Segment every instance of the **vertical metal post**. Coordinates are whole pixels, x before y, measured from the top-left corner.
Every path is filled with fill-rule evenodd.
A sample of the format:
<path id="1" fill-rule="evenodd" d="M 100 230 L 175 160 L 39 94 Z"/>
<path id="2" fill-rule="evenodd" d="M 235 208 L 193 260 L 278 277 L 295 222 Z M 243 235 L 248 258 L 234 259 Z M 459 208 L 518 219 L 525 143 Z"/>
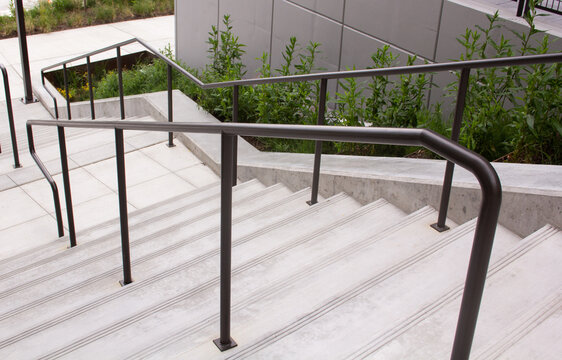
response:
<path id="1" fill-rule="evenodd" d="M 0 69 L 2 73 L 3 77 L 5 92 L 6 103 L 8 119 L 11 138 L 13 152 L 14 162 L 14 168 L 20 168 L 21 166 L 19 159 L 19 155 L 15 128 L 14 121 L 12 103 L 9 82 L 8 74 L 6 68 L 0 63 Z"/>
<path id="2" fill-rule="evenodd" d="M 168 122 L 173 122 L 173 95 L 172 91 L 173 86 L 172 81 L 173 80 L 172 75 L 172 66 L 168 64 L 167 68 L 167 72 L 168 100 Z M 169 132 L 168 135 L 168 147 L 173 147 L 175 146 L 173 142 L 173 132 Z"/>
<path id="3" fill-rule="evenodd" d="M 121 120 L 125 119 L 124 94 L 123 91 L 122 66 L 122 62 L 120 46 L 116 48 L 117 56 L 118 78 L 119 90 L 120 108 Z"/>
<path id="4" fill-rule="evenodd" d="M 55 113 L 55 119 L 59 120 L 58 106 L 56 98 L 53 96 L 54 109 Z M 43 87 L 45 87 L 45 78 L 43 70 L 41 72 L 41 79 Z"/>
<path id="5" fill-rule="evenodd" d="M 92 73 L 90 57 L 86 57 L 87 63 L 87 73 L 88 81 L 89 95 L 90 101 L 91 119 L 95 119 L 95 112 L 94 99 L 93 88 Z"/>
<path id="6" fill-rule="evenodd" d="M 233 148 L 235 145 L 235 141 L 236 136 L 222 133 L 221 138 L 221 240 L 221 258 L 220 281 L 220 337 L 212 341 L 222 352 L 238 345 L 231 337 L 230 332 L 231 298 L 231 257 L 232 235 L 232 193 L 233 179 L 232 175 L 234 170 Z"/>
<path id="7" fill-rule="evenodd" d="M 120 222 L 121 234 L 121 240 L 124 278 L 120 282 L 122 286 L 124 286 L 132 282 L 130 252 L 129 238 L 128 217 L 127 202 L 125 164 L 124 143 L 123 129 L 115 129 L 116 160 L 117 168 L 118 191 L 119 199 Z"/>
<path id="8" fill-rule="evenodd" d="M 75 227 L 73 211 L 73 207 L 71 193 L 71 187 L 69 173 L 68 161 L 65 137 L 65 131 L 63 127 L 59 126 L 57 128 L 58 132 L 59 144 L 61 160 L 61 165 L 63 180 L 65 195 L 66 208 L 68 225 L 70 242 L 70 247 L 73 247 L 77 245 L 76 238 Z"/>
<path id="9" fill-rule="evenodd" d="M 523 16 L 524 12 L 526 12 L 528 8 L 528 0 L 518 0 L 517 14 L 515 14 L 519 17 Z"/>
<path id="10" fill-rule="evenodd" d="M 70 97 L 68 83 L 67 67 L 65 63 L 63 66 L 63 75 L 64 81 L 65 93 L 67 108 L 67 114 L 68 120 L 71 120 L 71 114 Z"/>
<path id="11" fill-rule="evenodd" d="M 502 198 L 501 185 L 496 173 L 494 174 L 497 192 L 491 192 L 489 188 L 483 189 L 482 194 L 482 203 L 477 222 L 475 232 L 465 284 L 455 335 L 451 356 L 451 360 L 467 360 L 469 359 L 483 293 L 497 225 Z"/>
<path id="12" fill-rule="evenodd" d="M 237 124 L 239 116 L 239 86 L 234 84 L 233 89 L 233 107 L 232 122 Z M 234 144 L 232 149 L 233 153 L 233 163 L 237 164 L 238 142 L 238 136 L 234 136 Z M 232 178 L 232 186 L 236 186 L 237 182 L 237 165 L 233 167 Z"/>
<path id="13" fill-rule="evenodd" d="M 466 96 L 469 84 L 470 68 L 463 68 L 461 71 L 454 120 L 452 128 L 451 140 L 458 142 L 465 105 Z M 437 223 L 430 225 L 439 232 L 447 231 L 449 227 L 445 225 L 450 197 L 454 168 L 454 163 L 447 161 L 440 204 L 439 214 Z"/>
<path id="14" fill-rule="evenodd" d="M 27 131 L 28 144 L 28 148 L 31 155 L 39 167 L 41 171 L 47 179 L 51 188 L 53 197 L 58 233 L 59 237 L 64 236 L 64 229 L 58 189 L 55 182 L 52 177 L 37 156 L 35 148 L 32 127 L 29 123 L 26 127 Z"/>
<path id="15" fill-rule="evenodd" d="M 26 104 L 34 102 L 32 91 L 31 77 L 30 72 L 29 59 L 26 35 L 24 12 L 24 8 L 21 0 L 15 0 L 14 4 L 15 6 L 15 11 L 18 35 L 19 42 L 20 48 L 20 54 L 22 66 L 22 70 L 24 90 L 24 95 L 23 102 Z"/>
<path id="16" fill-rule="evenodd" d="M 312 189 L 311 200 L 306 202 L 310 205 L 313 205 L 317 203 L 318 195 L 320 172 L 320 168 L 322 151 L 322 141 L 316 141 L 315 146 L 315 152 L 313 174 L 312 185 Z M 318 109 L 317 125 L 324 125 L 325 115 L 326 102 L 327 90 L 327 78 L 323 78 L 321 81 Z"/>

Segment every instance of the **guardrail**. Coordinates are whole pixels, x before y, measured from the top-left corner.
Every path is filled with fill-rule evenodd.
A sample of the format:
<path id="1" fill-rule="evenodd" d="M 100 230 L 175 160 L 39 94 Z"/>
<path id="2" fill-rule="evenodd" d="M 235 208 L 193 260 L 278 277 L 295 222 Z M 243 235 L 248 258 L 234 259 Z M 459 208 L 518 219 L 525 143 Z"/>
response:
<path id="1" fill-rule="evenodd" d="M 232 122 L 238 122 L 238 95 L 240 86 L 251 86 L 287 82 L 320 81 L 320 91 L 318 103 L 318 112 L 317 125 L 323 125 L 325 117 L 327 81 L 333 79 L 383 76 L 420 73 L 432 73 L 439 72 L 460 71 L 460 75 L 454 119 L 452 127 L 451 139 L 456 142 L 459 138 L 470 74 L 470 69 L 553 63 L 562 62 L 562 53 L 464 61 L 373 69 L 342 71 L 278 77 L 248 79 L 210 83 L 205 84 L 193 75 L 140 39 L 133 38 L 129 40 L 113 45 L 43 68 L 41 74 L 43 85 L 45 84 L 44 71 L 63 66 L 68 118 L 71 118 L 70 100 L 68 95 L 67 70 L 67 64 L 85 59 L 88 66 L 88 77 L 90 92 L 91 116 L 95 119 L 94 103 L 91 78 L 90 57 L 108 51 L 116 49 L 117 55 L 121 119 L 125 118 L 123 91 L 121 57 L 121 47 L 134 43 L 138 43 L 151 52 L 158 58 L 166 63 L 168 67 L 168 121 L 173 122 L 172 83 L 172 71 L 174 70 L 187 77 L 202 89 L 233 87 L 233 105 Z M 432 227 L 438 231 L 444 231 L 450 228 L 445 225 L 446 220 L 454 170 L 454 164 L 448 160 L 444 177 L 438 220 Z M 321 163 L 322 141 L 316 141 L 312 183 L 312 194 L 309 202 L 310 205 L 317 203 Z M 55 96 L 49 92 L 54 100 L 56 115 L 58 120 L 57 104 Z M 173 134 L 170 132 L 168 145 L 173 146 Z M 233 182 L 236 183 L 237 172 L 234 168 L 233 177 Z M 237 157 L 237 146 L 233 155 Z"/>
<path id="2" fill-rule="evenodd" d="M 429 130 L 421 129 L 368 128 L 354 127 L 328 127 L 316 125 L 280 125 L 258 124 L 207 124 L 150 123 L 135 121 L 79 121 L 31 120 L 26 123 L 30 152 L 41 169 L 45 168 L 36 154 L 33 139 L 33 126 L 57 126 L 59 133 L 67 127 L 101 129 L 113 129 L 115 133 L 122 250 L 124 279 L 121 284 L 125 285 L 132 282 L 130 259 L 127 206 L 125 164 L 123 145 L 123 130 L 130 130 L 221 134 L 221 226 L 220 235 L 221 241 L 220 298 L 220 337 L 213 341 L 221 351 L 234 347 L 237 343 L 230 337 L 232 229 L 232 188 L 235 184 L 233 178 L 237 162 L 234 150 L 237 136 L 254 136 L 322 141 L 337 141 L 395 145 L 422 146 L 465 168 L 476 176 L 482 189 L 482 201 L 478 217 L 464 290 L 451 357 L 453 359 L 468 359 L 470 352 L 500 210 L 502 193 L 500 181 L 495 171 L 488 161 L 479 155 Z M 70 189 L 68 166 L 63 166 L 63 179 Z M 66 154 L 61 154 L 61 162 L 67 163 Z M 60 143 L 64 142 L 64 137 L 59 137 Z"/>
<path id="3" fill-rule="evenodd" d="M 14 168 L 20 168 L 21 166 L 19 159 L 19 155 L 18 150 L 16 134 L 14 122 L 12 103 L 9 82 L 8 74 L 6 69 L 4 65 L 0 63 L 0 70 L 2 74 L 4 84 L 6 105 L 10 132 L 13 153 L 14 161 Z"/>
<path id="4" fill-rule="evenodd" d="M 534 6 L 539 9 L 540 9 L 557 14 L 562 15 L 562 0 L 543 0 Z M 517 15 L 520 17 L 527 13 L 530 9 L 529 1 L 533 0 L 511 0 L 517 2 L 518 2 Z"/>

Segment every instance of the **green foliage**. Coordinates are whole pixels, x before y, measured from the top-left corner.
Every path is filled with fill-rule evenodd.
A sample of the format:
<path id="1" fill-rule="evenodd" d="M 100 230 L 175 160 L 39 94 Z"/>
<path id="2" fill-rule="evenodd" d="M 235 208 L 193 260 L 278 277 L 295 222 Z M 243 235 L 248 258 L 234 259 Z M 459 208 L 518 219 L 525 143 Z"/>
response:
<path id="1" fill-rule="evenodd" d="M 319 82 L 283 82 L 281 83 L 261 85 L 255 87 L 254 92 L 256 107 L 255 121 L 260 123 L 283 124 L 315 124 L 317 120 L 317 109 L 319 90 Z M 291 37 L 282 55 L 283 59 L 281 66 L 272 73 L 269 63 L 269 55 L 265 52 L 260 59 L 263 64 L 258 72 L 261 78 L 275 76 L 286 76 L 306 74 L 318 69 L 315 64 L 319 51 L 319 43 L 310 42 L 304 49 L 300 47 L 295 37 Z M 267 148 L 276 151 L 314 152 L 314 143 L 309 141 L 301 141 L 265 138 L 261 140 Z"/>
<path id="2" fill-rule="evenodd" d="M 491 160 L 501 159 L 515 161 L 560 164 L 562 160 L 560 123 L 561 105 L 561 96 L 560 63 L 548 66 L 543 64 L 526 67 L 513 67 L 478 69 L 472 70 L 470 78 L 460 138 L 460 143 Z M 487 28 L 476 26 L 475 30 L 467 29 L 465 34 L 457 40 L 465 48 L 460 60 L 483 59 L 493 57 L 506 57 L 516 55 L 542 54 L 548 52 L 549 42 L 548 35 L 537 40 L 537 35 L 543 33 L 534 26 L 535 10 L 535 2 L 530 2 L 531 11 L 524 17 L 530 27 L 526 33 L 511 32 L 520 41 L 517 47 L 502 34 L 494 34 L 504 29 L 499 23 L 498 14 L 488 16 L 489 24 Z M 458 81 L 450 85 L 452 95 L 457 95 Z"/>

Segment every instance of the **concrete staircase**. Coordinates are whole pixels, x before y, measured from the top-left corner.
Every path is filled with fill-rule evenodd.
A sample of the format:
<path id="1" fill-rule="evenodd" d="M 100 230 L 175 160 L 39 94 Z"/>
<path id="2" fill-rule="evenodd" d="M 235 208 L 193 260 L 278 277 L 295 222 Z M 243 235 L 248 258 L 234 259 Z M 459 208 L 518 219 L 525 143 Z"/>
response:
<path id="1" fill-rule="evenodd" d="M 233 196 L 232 336 L 239 346 L 221 354 L 212 341 L 219 333 L 219 244 L 220 190 L 218 182 L 164 202 L 130 213 L 130 224 L 133 283 L 121 288 L 118 282 L 122 277 L 118 218 L 77 233 L 79 246 L 68 250 L 65 238 L 0 262 L 0 359 L 136 359 L 140 358 L 225 359 L 348 359 L 365 358 L 388 359 L 436 359 L 449 358 L 476 221 L 458 225 L 448 222 L 452 230 L 439 234 L 428 226 L 436 220 L 436 211 L 428 206 L 408 215 L 383 199 L 364 206 L 342 193 L 308 207 L 309 189 L 291 193 L 283 184 L 267 187 L 255 180 L 235 186 Z M 562 232 L 548 225 L 523 240 L 499 225 L 472 352 L 474 359 L 516 358 L 521 359 L 555 359 L 562 353 L 562 266 Z"/>

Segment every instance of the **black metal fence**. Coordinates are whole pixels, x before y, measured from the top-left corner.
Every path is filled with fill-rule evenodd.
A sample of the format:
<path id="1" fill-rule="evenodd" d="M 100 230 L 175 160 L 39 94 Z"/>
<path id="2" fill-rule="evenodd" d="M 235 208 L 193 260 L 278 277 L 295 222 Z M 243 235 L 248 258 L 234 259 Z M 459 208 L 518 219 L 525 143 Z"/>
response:
<path id="1" fill-rule="evenodd" d="M 489 162 L 481 156 L 434 132 L 423 129 L 370 128 L 360 127 L 336 127 L 295 125 L 239 124 L 232 123 L 214 124 L 149 123 L 136 121 L 83 121 L 31 120 L 26 123 L 30 151 L 41 170 L 46 169 L 35 152 L 33 140 L 33 126 L 56 126 L 59 130 L 60 138 L 61 158 L 65 188 L 70 191 L 69 173 L 66 153 L 61 150 L 65 148 L 64 130 L 66 127 L 100 129 L 114 129 L 115 135 L 118 181 L 119 210 L 120 211 L 124 285 L 132 282 L 130 257 L 123 138 L 123 130 L 131 130 L 217 134 L 221 136 L 221 211 L 220 249 L 221 253 L 220 270 L 220 337 L 213 341 L 222 352 L 237 345 L 230 335 L 231 300 L 232 214 L 232 188 L 235 184 L 233 175 L 238 164 L 235 156 L 236 136 L 253 136 L 322 141 L 337 141 L 376 144 L 422 146 L 473 173 L 478 180 L 482 191 L 482 200 L 477 222 L 461 306 L 451 355 L 451 359 L 464 360 L 469 358 L 500 210 L 502 193 L 499 177 Z"/>
<path id="2" fill-rule="evenodd" d="M 17 168 L 21 167 L 18 150 L 16 134 L 13 113 L 11 97 L 9 82 L 8 74 L 6 69 L 3 64 L 0 64 L 0 70 L 2 74 L 4 84 L 6 105 L 12 145 L 14 161 L 14 167 Z"/>
<path id="3" fill-rule="evenodd" d="M 540 3 L 535 5 L 536 8 L 540 9 L 557 14 L 562 15 L 562 0 L 542 0 Z M 523 16 L 523 14 L 528 12 L 530 7 L 528 2 L 533 0 L 511 0 L 517 2 L 518 2 L 517 16 Z"/>

